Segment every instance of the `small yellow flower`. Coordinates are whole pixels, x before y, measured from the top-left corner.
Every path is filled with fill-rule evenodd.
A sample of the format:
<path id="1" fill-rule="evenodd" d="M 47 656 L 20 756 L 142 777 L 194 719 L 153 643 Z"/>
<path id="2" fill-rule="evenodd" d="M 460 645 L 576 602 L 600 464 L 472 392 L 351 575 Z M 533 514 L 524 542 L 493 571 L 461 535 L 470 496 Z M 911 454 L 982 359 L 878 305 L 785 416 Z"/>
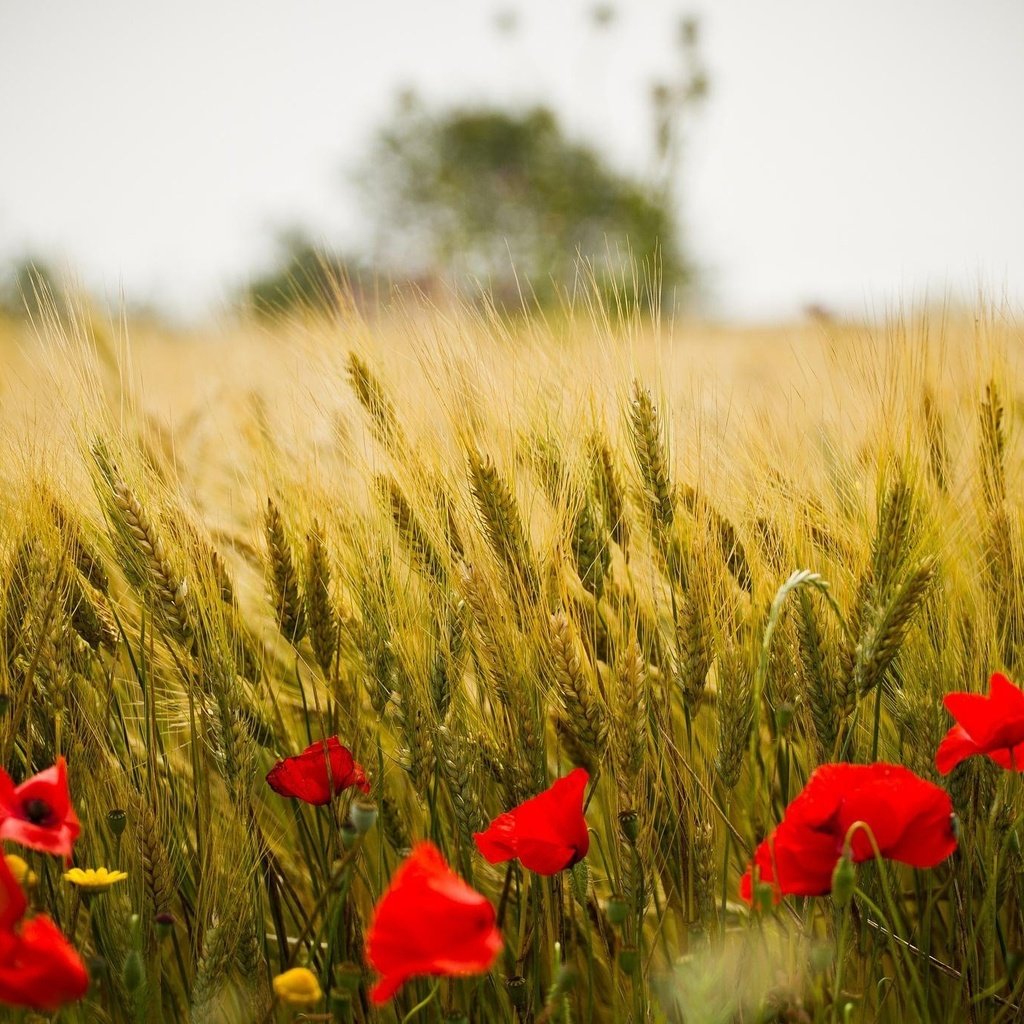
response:
<path id="1" fill-rule="evenodd" d="M 128 876 L 126 872 L 120 871 L 111 871 L 102 867 L 95 869 L 89 869 L 73 868 L 63 874 L 64 879 L 86 893 L 93 893 L 104 892 L 116 883 L 125 880 Z"/>
<path id="2" fill-rule="evenodd" d="M 29 867 L 26 861 L 18 855 L 10 854 L 4 857 L 7 866 L 17 883 L 25 888 L 32 888 L 38 880 L 37 876 Z"/>
<path id="3" fill-rule="evenodd" d="M 323 996 L 317 977 L 309 969 L 302 967 L 296 967 L 277 975 L 273 980 L 273 989 L 275 994 L 281 1001 L 291 1005 L 306 1006 L 319 1002 Z"/>

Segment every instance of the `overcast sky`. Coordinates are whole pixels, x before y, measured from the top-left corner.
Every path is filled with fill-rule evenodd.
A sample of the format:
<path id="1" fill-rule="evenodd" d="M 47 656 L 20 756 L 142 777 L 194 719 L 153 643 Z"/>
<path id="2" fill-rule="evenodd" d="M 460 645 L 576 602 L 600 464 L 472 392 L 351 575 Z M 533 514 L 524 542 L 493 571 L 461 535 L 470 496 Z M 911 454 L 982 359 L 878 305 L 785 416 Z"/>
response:
<path id="1" fill-rule="evenodd" d="M 673 67 L 676 24 L 683 13 L 700 14 L 712 92 L 691 130 L 681 173 L 684 221 L 692 249 L 707 273 L 717 313 L 744 318 L 788 315 L 810 300 L 856 311 L 879 311 L 898 300 L 976 291 L 1024 305 L 1024 3 L 1018 0 L 619 0 L 613 29 L 596 31 L 587 0 L 114 0 L 0 0 L 0 260 L 30 250 L 72 265 L 90 286 L 194 312 L 214 308 L 249 271 L 270 259 L 273 228 L 297 222 L 333 242 L 357 241 L 365 227 L 343 171 L 358 161 L 374 128 L 392 110 L 397 90 L 410 85 L 431 101 L 551 102 L 574 134 L 600 144 L 619 167 L 644 174 L 652 168 L 649 83 Z M 510 8 L 519 11 L 517 32 L 504 36 L 495 30 L 496 14 Z"/>

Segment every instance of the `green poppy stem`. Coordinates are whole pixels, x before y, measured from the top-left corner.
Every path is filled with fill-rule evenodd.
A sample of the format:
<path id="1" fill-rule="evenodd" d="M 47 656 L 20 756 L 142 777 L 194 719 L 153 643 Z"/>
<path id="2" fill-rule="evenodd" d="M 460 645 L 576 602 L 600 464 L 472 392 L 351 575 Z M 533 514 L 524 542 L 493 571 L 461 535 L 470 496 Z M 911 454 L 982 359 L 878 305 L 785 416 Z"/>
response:
<path id="1" fill-rule="evenodd" d="M 434 985 L 428 995 L 419 1003 L 414 1006 L 402 1019 L 401 1024 L 406 1024 L 429 1005 L 436 997 L 440 989 L 440 979 Z"/>

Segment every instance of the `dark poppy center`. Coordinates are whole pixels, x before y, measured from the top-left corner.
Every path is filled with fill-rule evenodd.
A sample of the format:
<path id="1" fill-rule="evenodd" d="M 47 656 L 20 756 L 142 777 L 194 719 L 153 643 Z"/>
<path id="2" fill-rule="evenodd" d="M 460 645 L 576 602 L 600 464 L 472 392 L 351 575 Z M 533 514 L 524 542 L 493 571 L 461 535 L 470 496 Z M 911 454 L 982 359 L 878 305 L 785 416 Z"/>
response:
<path id="1" fill-rule="evenodd" d="M 49 804 L 44 800 L 37 798 L 33 798 L 24 802 L 23 809 L 26 819 L 32 823 L 41 826 L 49 823 L 53 817 L 53 813 Z"/>

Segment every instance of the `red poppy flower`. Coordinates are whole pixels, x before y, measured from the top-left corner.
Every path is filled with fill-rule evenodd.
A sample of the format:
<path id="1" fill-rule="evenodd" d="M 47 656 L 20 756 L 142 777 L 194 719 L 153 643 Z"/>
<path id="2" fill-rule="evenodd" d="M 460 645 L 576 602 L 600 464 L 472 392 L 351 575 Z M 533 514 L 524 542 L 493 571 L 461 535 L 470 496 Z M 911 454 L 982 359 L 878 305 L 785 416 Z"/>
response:
<path id="1" fill-rule="evenodd" d="M 428 841 L 416 845 L 411 854 L 398 869 L 376 907 L 367 934 L 367 962 L 383 976 L 370 993 L 374 1003 L 385 1003 L 411 977 L 421 975 L 461 975 L 482 973 L 490 968 L 502 946 L 501 935 L 495 924 L 495 911 L 490 902 L 451 871 L 437 848 Z"/>
<path id="2" fill-rule="evenodd" d="M 29 848 L 70 858 L 74 842 L 80 833 L 80 825 L 73 808 L 67 782 L 67 773 L 65 759 L 60 756 L 54 766 L 39 773 L 16 787 L 6 772 L 0 769 L 0 839 L 11 840 Z"/>
<path id="3" fill-rule="evenodd" d="M 27 904 L 25 896 L 4 860 L 0 857 L 0 1003 L 51 1013 L 64 1004 L 82 999 L 88 987 L 89 977 L 81 958 L 47 916 L 39 915 L 23 922 Z"/>
<path id="4" fill-rule="evenodd" d="M 355 761 L 351 752 L 339 742 L 337 735 L 325 740 L 318 741 L 305 749 L 301 754 L 278 761 L 267 775 L 266 780 L 274 791 L 284 796 L 296 798 L 310 804 L 321 805 L 329 803 L 333 796 L 354 785 L 366 793 L 370 788 L 363 767 Z"/>
<path id="5" fill-rule="evenodd" d="M 941 742 L 936 754 L 936 765 L 940 773 L 947 774 L 961 762 L 974 755 L 984 754 L 1004 768 L 1024 772 L 1024 692 L 998 672 L 990 677 L 988 697 L 964 692 L 948 694 L 944 699 L 944 705 L 957 721 Z"/>
<path id="6" fill-rule="evenodd" d="M 825 895 L 831 891 L 832 873 L 841 854 L 847 833 L 855 822 L 864 822 L 870 829 L 883 857 L 917 867 L 933 867 L 956 850 L 951 800 L 946 791 L 901 766 L 886 764 L 857 765 L 840 763 L 823 765 L 813 772 L 801 793 L 788 805 L 783 820 L 768 839 L 759 845 L 753 863 L 740 881 L 741 898 L 752 903 L 752 868 L 756 865 L 760 881 L 774 884 L 776 901 L 784 894 Z M 857 863 L 874 858 L 874 851 L 866 831 L 858 829 L 851 840 L 852 860 Z"/>
<path id="7" fill-rule="evenodd" d="M 572 866 L 584 858 L 589 850 L 589 834 L 583 812 L 583 795 L 590 776 L 583 768 L 576 768 L 565 777 L 558 780 L 548 789 L 508 812 L 499 815 L 483 833 L 474 833 L 474 840 L 482 855 L 493 865 L 517 858 L 528 869 L 542 875 L 552 875 Z"/>

